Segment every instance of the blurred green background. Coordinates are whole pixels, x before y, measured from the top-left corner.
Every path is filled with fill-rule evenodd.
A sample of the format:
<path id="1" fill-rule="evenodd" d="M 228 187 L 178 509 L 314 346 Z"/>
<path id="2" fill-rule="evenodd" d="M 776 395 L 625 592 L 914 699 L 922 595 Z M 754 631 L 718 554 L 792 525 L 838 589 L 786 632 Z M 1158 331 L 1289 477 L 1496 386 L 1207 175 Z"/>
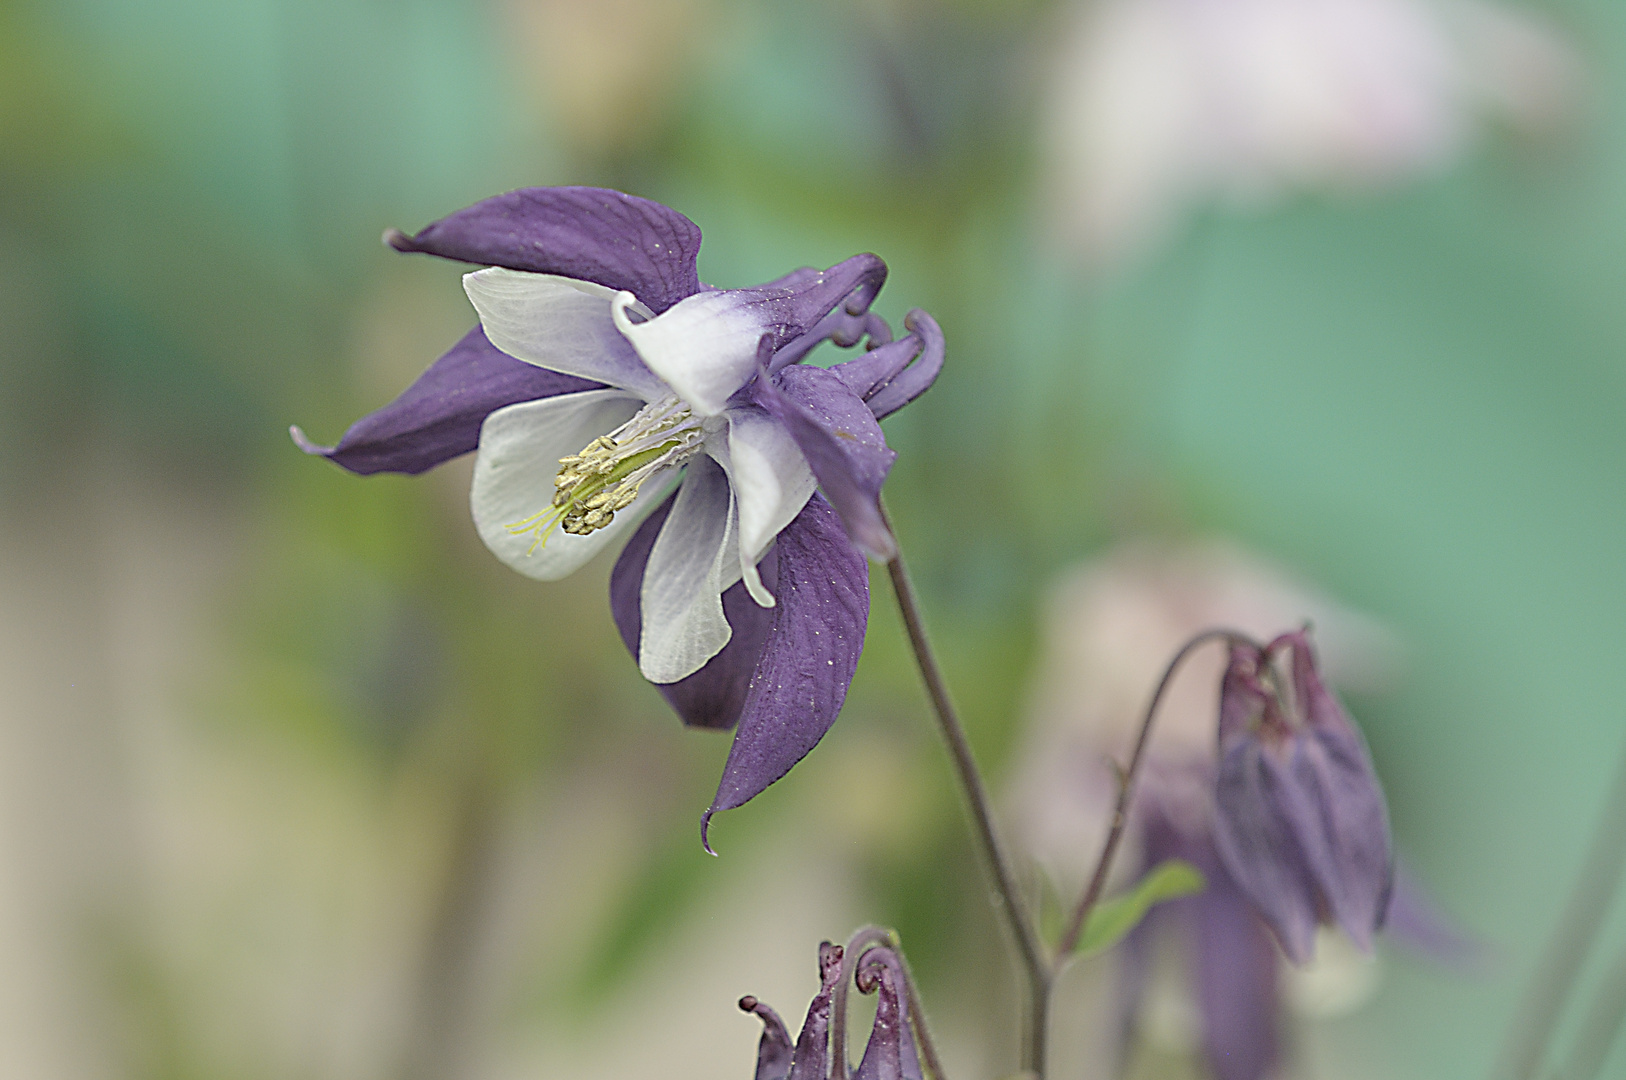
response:
<path id="1" fill-rule="evenodd" d="M 1626 7 L 1613 0 L 1554 0 L 1543 8 L 1580 48 L 1585 96 L 1565 134 L 1534 143 L 1494 130 L 1430 176 L 1356 197 L 1303 194 L 1250 213 L 1200 207 L 1165 244 L 1111 274 L 1087 273 L 1053 243 L 1038 196 L 1048 45 L 1070 13 L 1042 0 L 138 0 L 0 0 L 0 1074 L 24 1078 L 745 1077 L 757 1030 L 732 1004 L 750 991 L 798 1018 L 814 987 L 816 942 L 872 920 L 899 927 L 961 1077 L 1010 1068 L 1013 988 L 957 803 L 879 574 L 866 656 L 842 720 L 792 776 L 713 826 L 719 861 L 700 851 L 697 831 L 727 740 L 681 730 L 622 650 L 604 602 L 608 560 L 556 585 L 521 580 L 486 554 L 466 518 L 467 460 L 422 478 L 356 478 L 295 451 L 289 422 L 326 441 L 397 392 L 472 323 L 454 265 L 389 253 L 377 240 L 516 185 L 602 183 L 670 203 L 703 228 L 702 279 L 741 286 L 871 249 L 892 266 L 881 313 L 927 307 L 947 332 L 950 360 L 936 389 L 887 425 L 900 457 L 887 490 L 955 691 L 995 783 L 1019 743 L 1042 608 L 1055 574 L 1127 537 L 1228 535 L 1385 624 L 1403 648 L 1403 672 L 1388 693 L 1353 699 L 1386 781 L 1400 847 L 1445 910 L 1492 951 L 1484 973 L 1468 978 L 1385 949 L 1383 987 L 1362 1011 L 1301 1030 L 1298 1076 L 1440 1079 L 1483 1076 L 1574 873 L 1626 737 Z M 1616 905 L 1608 953 L 1626 944 L 1626 905 Z"/>

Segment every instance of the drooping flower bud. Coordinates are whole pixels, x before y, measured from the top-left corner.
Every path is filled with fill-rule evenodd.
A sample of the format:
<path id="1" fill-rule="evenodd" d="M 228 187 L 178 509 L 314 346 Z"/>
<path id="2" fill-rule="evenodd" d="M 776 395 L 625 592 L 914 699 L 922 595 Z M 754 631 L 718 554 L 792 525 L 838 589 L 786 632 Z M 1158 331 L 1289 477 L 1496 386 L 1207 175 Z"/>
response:
<path id="1" fill-rule="evenodd" d="M 1226 868 L 1269 925 L 1291 959 L 1301 964 L 1311 957 L 1318 923 L 1337 923 L 1362 950 L 1368 948 L 1387 911 L 1392 881 L 1392 850 L 1384 799 L 1361 734 L 1321 679 L 1306 632 L 1300 631 L 1279 637 L 1262 649 L 1235 643 L 1221 687 L 1215 838 Z M 1276 659 L 1288 660 L 1285 674 Z"/>

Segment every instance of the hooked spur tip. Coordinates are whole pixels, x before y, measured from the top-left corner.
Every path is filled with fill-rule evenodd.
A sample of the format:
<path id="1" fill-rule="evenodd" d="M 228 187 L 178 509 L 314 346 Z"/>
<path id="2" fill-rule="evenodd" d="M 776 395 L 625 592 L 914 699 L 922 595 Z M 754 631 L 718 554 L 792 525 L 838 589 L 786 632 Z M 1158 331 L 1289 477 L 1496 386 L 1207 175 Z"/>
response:
<path id="1" fill-rule="evenodd" d="M 331 452 L 333 448 L 317 444 L 309 438 L 298 425 L 290 425 L 289 430 L 290 437 L 297 447 L 307 454 L 318 455 L 325 455 Z"/>
<path id="2" fill-rule="evenodd" d="M 738 1002 L 738 1007 L 745 1012 L 754 1012 L 759 1004 L 758 999 L 752 995 L 745 995 L 740 998 Z"/>
<path id="3" fill-rule="evenodd" d="M 384 245 L 400 252 L 409 253 L 416 251 L 411 238 L 396 227 L 389 227 L 384 230 L 381 238 Z"/>
<path id="4" fill-rule="evenodd" d="M 710 821 L 715 811 L 709 807 L 702 815 L 700 830 L 703 849 L 714 857 L 718 857 L 718 853 L 714 851 L 709 843 L 708 834 Z"/>

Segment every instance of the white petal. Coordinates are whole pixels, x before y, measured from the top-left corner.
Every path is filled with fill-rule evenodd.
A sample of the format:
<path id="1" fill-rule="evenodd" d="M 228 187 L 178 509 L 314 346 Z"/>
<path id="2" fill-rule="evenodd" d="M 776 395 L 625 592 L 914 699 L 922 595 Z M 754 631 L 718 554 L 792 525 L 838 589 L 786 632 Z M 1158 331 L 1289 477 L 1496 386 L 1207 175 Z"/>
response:
<path id="1" fill-rule="evenodd" d="M 625 315 L 634 298 L 624 291 L 611 303 L 616 325 L 633 345 L 645 364 L 700 415 L 715 415 L 723 410 L 728 399 L 747 382 L 756 369 L 757 347 L 765 327 L 757 308 L 738 291 L 720 290 L 691 295 L 658 316 L 636 324 Z"/>
<path id="2" fill-rule="evenodd" d="M 519 403 L 493 412 L 482 425 L 471 491 L 471 508 L 476 528 L 488 548 L 510 567 L 530 577 L 554 581 L 574 571 L 632 527 L 667 487 L 657 476 L 646 482 L 636 502 L 616 514 L 610 525 L 586 535 L 574 535 L 557 528 L 539 545 L 533 532 L 515 532 L 509 527 L 524 522 L 550 506 L 560 459 L 576 452 L 630 418 L 640 407 L 639 399 L 621 390 L 597 390 Z"/>
<path id="3" fill-rule="evenodd" d="M 464 275 L 464 286 L 489 340 L 501 351 L 538 366 L 596 381 L 634 392 L 648 402 L 666 394 L 664 383 L 649 370 L 616 326 L 610 305 L 618 293 L 597 284 L 564 277 L 493 267 Z M 634 302 L 633 310 L 648 316 L 648 309 Z"/>
<path id="4" fill-rule="evenodd" d="M 772 597 L 758 581 L 755 566 L 779 532 L 797 516 L 815 489 L 816 482 L 808 463 L 786 428 L 762 410 L 754 407 L 729 410 L 729 473 L 738 506 L 741 571 L 754 598 L 764 606 L 772 606 Z"/>
<path id="5" fill-rule="evenodd" d="M 738 579 L 733 499 L 726 473 L 704 454 L 692 460 L 671 511 L 651 551 L 644 574 L 640 599 L 641 611 L 640 668 L 645 677 L 656 683 L 672 683 L 695 672 L 727 645 L 732 633 L 723 611 L 720 594 Z"/>

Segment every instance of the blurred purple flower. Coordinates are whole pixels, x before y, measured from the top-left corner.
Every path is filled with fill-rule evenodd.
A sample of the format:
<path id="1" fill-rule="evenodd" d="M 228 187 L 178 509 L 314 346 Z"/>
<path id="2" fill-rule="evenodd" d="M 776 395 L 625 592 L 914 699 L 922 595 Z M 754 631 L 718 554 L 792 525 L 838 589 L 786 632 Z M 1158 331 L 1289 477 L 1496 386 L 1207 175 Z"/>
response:
<path id="1" fill-rule="evenodd" d="M 1220 544 L 1161 547 L 1143 543 L 1124 546 L 1057 585 L 1046 635 L 1047 656 L 1035 698 L 1036 724 L 1015 784 L 1020 835 L 1066 896 L 1081 889 L 1109 820 L 1117 780 L 1105 762 L 1128 752 L 1149 692 L 1176 649 L 1199 630 L 1224 625 L 1266 638 L 1278 627 L 1311 616 L 1339 685 L 1381 686 L 1394 664 L 1394 646 L 1382 628 L 1294 583 L 1274 567 Z M 1306 1015 L 1331 1015 L 1355 1007 L 1375 989 L 1378 967 L 1329 931 L 1317 935 L 1315 960 L 1306 968 L 1285 967 L 1263 903 L 1250 893 L 1251 864 L 1232 865 L 1220 848 L 1219 743 L 1215 731 L 1215 690 L 1232 668 L 1218 648 L 1195 653 L 1165 697 L 1132 804 L 1127 844 L 1137 857 L 1120 860 L 1117 888 L 1167 859 L 1181 858 L 1199 867 L 1209 884 L 1202 894 L 1157 905 L 1120 948 L 1122 986 L 1114 996 L 1119 1039 L 1099 1038 L 1097 1044 L 1126 1051 L 1139 1039 L 1200 1054 L 1217 1080 L 1264 1080 L 1282 1065 L 1284 1004 Z M 1403 874 L 1398 874 L 1385 930 L 1402 943 L 1459 967 L 1470 965 L 1476 950 Z M 1286 677 L 1288 700 L 1273 704 L 1284 722 L 1304 720 L 1299 705 L 1314 702 L 1320 730 L 1339 731 L 1337 707 L 1314 666 Z M 1263 705 L 1234 691 L 1226 702 L 1232 732 L 1262 719 Z M 1310 757 L 1349 749 L 1349 735 L 1330 735 Z M 1359 891 L 1345 907 L 1360 933 Z M 1318 882 L 1312 871 L 1302 871 L 1295 883 Z M 1310 664 L 1307 648 L 1287 658 Z M 1359 835 L 1341 811 L 1335 820 Z M 1114 1063 L 1096 1063 L 1104 1076 Z M 1364 924 L 1368 942 L 1375 920 Z"/>
<path id="2" fill-rule="evenodd" d="M 416 235 L 385 234 L 392 247 L 488 266 L 463 278 L 481 322 L 392 403 L 354 423 L 335 447 L 316 446 L 293 428 L 298 445 L 358 473 L 416 473 L 477 449 L 471 504 L 479 536 L 503 562 L 533 579 L 558 580 L 631 533 L 611 580 L 612 611 L 627 646 L 686 724 L 738 730 L 711 813 L 740 805 L 782 776 L 820 740 L 843 703 L 865 634 L 868 600 L 865 554 L 884 560 L 896 550 L 878 509 L 878 494 L 893 459 L 877 421 L 926 391 L 943 363 L 942 335 L 925 312 L 911 312 L 899 341 L 870 307 L 887 271 L 874 255 L 857 255 L 827 270 L 802 269 L 752 289 L 715 289 L 697 280 L 698 227 L 660 204 L 607 189 L 527 188 L 485 200 L 428 226 Z M 869 351 L 829 370 L 798 364 L 826 339 L 848 347 L 868 336 Z"/>
<path id="3" fill-rule="evenodd" d="M 1230 875 L 1271 927 L 1289 957 L 1302 964 L 1311 958 L 1317 924 L 1334 921 L 1364 951 L 1387 914 L 1393 883 L 1393 857 L 1384 798 L 1361 735 L 1320 677 L 1306 632 L 1300 631 L 1279 637 L 1262 649 L 1234 643 L 1222 686 L 1219 714 L 1219 764 L 1216 785 L 1215 843 Z M 1285 679 L 1274 660 L 1286 655 L 1291 675 Z"/>

